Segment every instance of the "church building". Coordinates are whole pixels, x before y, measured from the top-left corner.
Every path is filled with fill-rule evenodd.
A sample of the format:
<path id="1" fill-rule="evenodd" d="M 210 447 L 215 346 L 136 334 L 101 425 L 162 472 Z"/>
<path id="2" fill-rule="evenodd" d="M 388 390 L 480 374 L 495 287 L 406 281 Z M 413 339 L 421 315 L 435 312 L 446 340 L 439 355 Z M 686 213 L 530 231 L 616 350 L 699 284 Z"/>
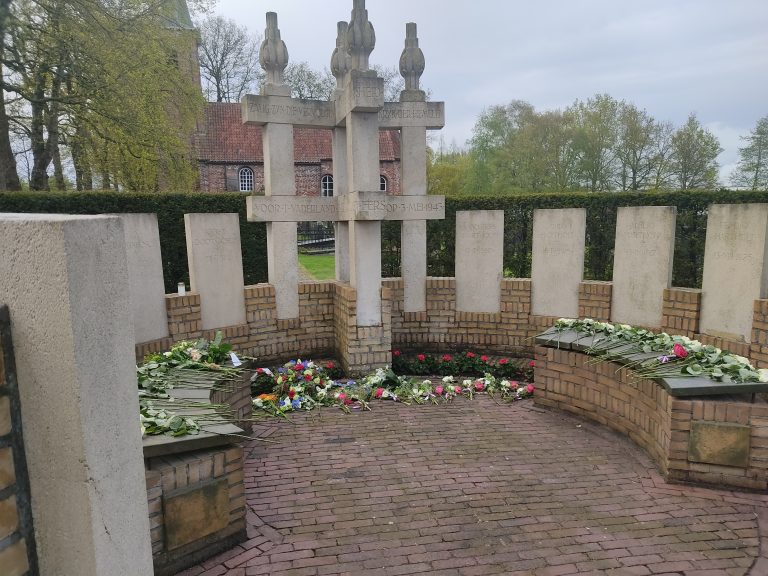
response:
<path id="1" fill-rule="evenodd" d="M 261 127 L 242 123 L 241 107 L 240 103 L 208 102 L 202 119 L 192 140 L 192 148 L 199 168 L 198 189 L 204 192 L 262 192 L 264 185 L 264 172 Z M 296 180 L 296 194 L 300 196 L 333 196 L 332 134 L 328 129 L 295 128 L 294 133 L 294 156 Z M 186 0 L 165 0 L 167 27 L 178 31 L 180 38 L 187 45 L 190 55 L 185 65 L 189 70 L 194 82 L 200 84 L 201 78 L 197 51 L 199 36 L 190 17 Z M 400 194 L 400 148 L 399 131 L 382 129 L 379 133 L 380 174 L 380 190 L 392 194 Z"/>

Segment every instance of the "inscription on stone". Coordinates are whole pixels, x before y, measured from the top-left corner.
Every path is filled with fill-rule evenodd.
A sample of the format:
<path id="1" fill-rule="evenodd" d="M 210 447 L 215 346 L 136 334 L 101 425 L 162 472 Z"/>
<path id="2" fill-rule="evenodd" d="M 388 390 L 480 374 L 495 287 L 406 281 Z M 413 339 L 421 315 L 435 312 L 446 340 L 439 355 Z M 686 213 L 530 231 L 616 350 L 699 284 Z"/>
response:
<path id="1" fill-rule="evenodd" d="M 460 211 L 456 213 L 456 256 L 455 267 L 456 289 L 456 311 L 483 313 L 496 313 L 500 311 L 501 282 L 503 270 L 503 247 L 504 213 L 500 210 L 494 211 Z"/>
<path id="2" fill-rule="evenodd" d="M 663 297 L 663 290 L 670 287 L 673 261 L 676 212 L 675 207 L 652 206 L 648 207 L 622 207 L 618 209 L 615 247 L 611 314 L 613 321 L 649 327 L 661 326 Z"/>
<path id="3" fill-rule="evenodd" d="M 404 102 L 400 103 L 386 102 L 379 114 L 379 128 L 399 128 L 413 126 L 435 129 L 442 128 L 445 122 L 444 103 L 440 102 Z"/>
<path id="4" fill-rule="evenodd" d="M 702 288 L 701 331 L 710 335 L 748 342 L 751 338 L 754 300 L 766 297 L 766 229 L 768 225 L 768 204 L 710 205 L 708 217 Z"/>
<path id="5" fill-rule="evenodd" d="M 532 284 L 532 312 L 537 315 L 577 317 L 578 313 L 578 300 L 579 284 L 582 280 L 583 272 L 586 213 L 584 209 L 555 209 L 551 210 L 535 210 L 533 225 Z"/>
<path id="6" fill-rule="evenodd" d="M 245 323 L 244 290 L 239 225 L 239 218 L 237 214 L 185 214 L 185 223 L 187 250 L 192 291 L 200 294 L 202 327 L 206 329 L 220 328 Z"/>
<path id="7" fill-rule="evenodd" d="M 244 120 L 258 125 L 262 125 L 267 123 L 286 124 L 305 127 L 321 127 L 330 128 L 335 125 L 335 107 L 333 102 L 294 99 L 280 96 L 266 96 L 246 95 L 242 102 L 242 111 Z"/>

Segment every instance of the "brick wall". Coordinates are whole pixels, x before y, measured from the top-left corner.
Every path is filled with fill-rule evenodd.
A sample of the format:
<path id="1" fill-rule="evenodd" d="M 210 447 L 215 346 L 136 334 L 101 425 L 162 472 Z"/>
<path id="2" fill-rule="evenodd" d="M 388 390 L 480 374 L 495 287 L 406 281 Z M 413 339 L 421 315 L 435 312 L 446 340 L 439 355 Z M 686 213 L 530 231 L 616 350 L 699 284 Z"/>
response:
<path id="1" fill-rule="evenodd" d="M 609 321 L 611 317 L 612 291 L 612 283 L 601 281 L 586 281 L 579 284 L 579 294 L 578 315 L 582 318 L 591 318 L 602 321 Z"/>
<path id="2" fill-rule="evenodd" d="M 380 326 L 357 327 L 356 290 L 348 285 L 334 283 L 334 334 L 339 360 L 344 370 L 353 375 L 365 374 L 380 366 L 391 363 L 392 332 L 391 321 L 391 290 L 383 286 L 381 291 L 382 305 L 382 322 Z"/>
<path id="3" fill-rule="evenodd" d="M 146 459 L 145 463 L 152 549 L 156 575 L 161 576 L 173 574 L 217 553 L 228 549 L 245 539 L 245 519 L 246 507 L 243 465 L 243 448 L 239 445 Z M 222 486 L 226 493 L 226 510 L 217 510 L 226 516 L 226 526 L 195 541 L 171 549 L 167 546 L 169 529 L 179 531 L 174 522 L 172 528 L 166 525 L 166 509 L 171 498 L 198 494 L 208 506 L 216 507 L 215 503 L 205 501 L 211 486 Z M 196 512 L 190 509 L 188 518 L 197 518 Z M 205 522 L 201 522 L 197 528 L 206 530 Z M 194 531 L 196 526 L 181 526 Z M 200 500 L 191 500 L 190 504 L 199 504 Z"/>
<path id="4" fill-rule="evenodd" d="M 456 313 L 455 279 L 451 278 L 428 278 L 426 288 L 426 311 L 407 313 L 403 310 L 403 281 L 398 278 L 389 278 L 382 281 L 387 326 L 391 326 L 391 333 L 381 333 L 380 341 L 398 349 L 454 351 L 471 348 L 503 354 L 532 355 L 531 338 L 551 326 L 558 317 L 531 315 L 531 279 L 502 279 L 501 306 L 498 314 Z M 274 290 L 270 284 L 262 284 L 245 287 L 247 325 L 222 328 L 223 335 L 239 350 L 265 363 L 294 357 L 345 356 L 350 365 L 362 368 L 371 363 L 360 355 L 366 353 L 351 342 L 370 340 L 370 334 L 351 331 L 355 289 L 333 281 L 299 284 L 300 316 L 296 319 L 277 321 Z M 727 340 L 699 333 L 701 290 L 673 288 L 664 291 L 662 326 L 649 328 L 688 336 L 750 358 L 760 367 L 768 367 L 768 300 L 755 301 L 752 344 Z M 147 353 L 166 350 L 177 340 L 215 336 L 215 330 L 201 331 L 200 300 L 196 293 L 184 296 L 166 295 L 166 301 L 170 337 L 137 345 L 137 360 Z M 586 281 L 579 284 L 579 316 L 610 320 L 612 287 L 610 282 Z M 386 356 L 381 347 L 372 353 L 379 359 Z"/>
<path id="5" fill-rule="evenodd" d="M 679 399 L 671 397 L 662 386 L 648 379 L 639 378 L 618 364 L 607 362 L 596 362 L 585 354 L 568 350 L 536 346 L 536 403 L 569 412 L 607 426 L 629 437 L 647 452 L 656 463 L 667 480 L 765 490 L 768 486 L 768 406 L 764 403 L 751 403 L 730 397 Z M 692 456 L 691 428 L 696 422 L 714 426 L 730 424 L 748 428 L 748 456 L 744 465 L 725 465 L 721 463 L 702 463 Z"/>
<path id="6" fill-rule="evenodd" d="M 8 308 L 0 305 L 0 572 L 5 576 L 20 576 L 37 573 L 37 560 L 30 502 L 30 493 L 24 449 L 20 406 L 15 371 L 15 365 L 10 335 L 10 322 Z"/>

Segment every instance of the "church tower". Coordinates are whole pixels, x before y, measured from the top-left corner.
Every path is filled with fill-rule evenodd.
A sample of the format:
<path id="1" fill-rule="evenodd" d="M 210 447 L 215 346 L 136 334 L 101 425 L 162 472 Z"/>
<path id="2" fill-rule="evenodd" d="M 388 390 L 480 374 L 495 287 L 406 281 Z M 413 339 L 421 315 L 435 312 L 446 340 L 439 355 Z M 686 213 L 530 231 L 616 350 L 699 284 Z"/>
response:
<path id="1" fill-rule="evenodd" d="M 197 86 L 201 86 L 201 78 L 198 51 L 200 36 L 191 19 L 189 10 L 186 0 L 164 0 L 161 9 L 161 17 L 163 21 L 163 26 L 168 30 L 175 31 L 178 38 L 176 51 L 174 57 L 181 71 L 187 75 Z"/>

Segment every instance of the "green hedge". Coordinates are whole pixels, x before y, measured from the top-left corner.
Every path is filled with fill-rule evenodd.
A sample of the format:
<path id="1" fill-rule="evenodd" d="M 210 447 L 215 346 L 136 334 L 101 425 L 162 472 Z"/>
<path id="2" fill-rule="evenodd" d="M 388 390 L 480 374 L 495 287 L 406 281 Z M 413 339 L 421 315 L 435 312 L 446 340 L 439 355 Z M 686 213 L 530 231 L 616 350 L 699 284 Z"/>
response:
<path id="1" fill-rule="evenodd" d="M 208 194 L 194 193 L 140 194 L 108 191 L 104 192 L 72 193 L 0 193 L 0 212 L 28 212 L 84 214 L 119 213 L 157 213 L 158 219 L 165 285 L 167 293 L 176 292 L 178 281 L 184 281 L 189 285 L 184 224 L 184 213 L 239 213 L 242 252 L 244 267 L 244 279 L 246 284 L 265 282 L 267 278 L 266 243 L 266 226 L 262 223 L 250 223 L 246 221 L 246 207 L 244 195 L 235 193 Z"/>
<path id="2" fill-rule="evenodd" d="M 454 276 L 455 214 L 457 210 L 505 210 L 504 264 L 506 276 L 524 278 L 530 277 L 531 262 L 533 210 L 539 208 L 565 208 L 578 207 L 587 209 L 586 248 L 584 278 L 594 280 L 610 280 L 612 276 L 614 240 L 617 208 L 623 206 L 661 205 L 677 207 L 677 223 L 673 278 L 673 285 L 683 287 L 701 287 L 707 209 L 709 205 L 719 203 L 768 203 L 768 192 L 722 191 L 707 192 L 571 193 L 548 193 L 501 197 L 466 197 L 446 199 L 446 220 L 428 222 L 428 275 L 433 276 Z M 382 265 L 384 276 L 399 276 L 399 222 L 386 222 L 384 226 Z"/>
<path id="3" fill-rule="evenodd" d="M 456 210 L 505 210 L 504 264 L 506 276 L 530 277 L 533 210 L 537 208 L 558 208 L 583 207 L 587 209 L 587 226 L 585 279 L 610 280 L 612 273 L 616 211 L 619 206 L 672 205 L 677 206 L 677 226 L 673 286 L 699 287 L 701 283 L 707 207 L 715 203 L 768 203 L 768 192 L 715 191 L 711 192 L 530 194 L 504 197 L 464 197 L 446 199 L 446 220 L 428 222 L 428 273 L 432 276 L 454 276 L 455 216 Z M 242 194 L 214 194 L 192 193 L 166 194 L 132 194 L 117 192 L 92 192 L 88 193 L 0 193 L 0 212 L 42 212 L 92 214 L 116 212 L 154 212 L 158 214 L 166 289 L 171 293 L 182 279 L 188 282 L 183 214 L 195 212 L 236 212 L 240 214 L 242 250 L 246 285 L 267 280 L 266 245 L 266 226 L 245 221 L 245 200 Z M 382 231 L 382 271 L 384 276 L 398 276 L 400 267 L 400 222 L 385 222 Z"/>

